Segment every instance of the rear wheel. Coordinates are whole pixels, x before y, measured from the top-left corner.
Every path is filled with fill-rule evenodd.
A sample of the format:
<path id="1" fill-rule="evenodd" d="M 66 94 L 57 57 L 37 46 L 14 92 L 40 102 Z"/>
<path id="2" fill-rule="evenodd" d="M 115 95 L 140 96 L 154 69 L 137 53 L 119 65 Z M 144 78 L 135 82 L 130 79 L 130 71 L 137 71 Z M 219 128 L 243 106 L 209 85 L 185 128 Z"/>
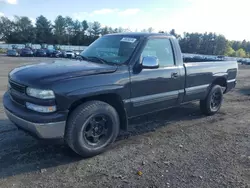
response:
<path id="1" fill-rule="evenodd" d="M 213 115 L 219 111 L 221 107 L 223 100 L 223 93 L 221 87 L 218 85 L 213 85 L 209 93 L 205 99 L 200 101 L 200 108 L 203 114 L 208 115 Z"/>
<path id="2" fill-rule="evenodd" d="M 65 139 L 70 148 L 72 148 L 75 152 L 84 157 L 89 157 L 94 156 L 101 153 L 105 151 L 110 144 L 113 143 L 118 135 L 120 125 L 118 113 L 116 111 L 113 107 L 106 103 L 101 101 L 91 101 L 83 104 L 78 107 L 73 111 L 68 120 L 65 135 Z"/>

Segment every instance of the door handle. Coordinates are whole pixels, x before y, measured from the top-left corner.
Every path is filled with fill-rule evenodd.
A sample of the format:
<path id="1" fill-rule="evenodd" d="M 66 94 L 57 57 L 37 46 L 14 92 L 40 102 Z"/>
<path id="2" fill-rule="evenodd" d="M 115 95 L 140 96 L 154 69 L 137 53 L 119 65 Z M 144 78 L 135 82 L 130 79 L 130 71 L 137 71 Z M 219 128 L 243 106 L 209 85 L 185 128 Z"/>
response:
<path id="1" fill-rule="evenodd" d="M 178 73 L 176 72 L 172 73 L 171 74 L 171 78 L 178 78 Z"/>

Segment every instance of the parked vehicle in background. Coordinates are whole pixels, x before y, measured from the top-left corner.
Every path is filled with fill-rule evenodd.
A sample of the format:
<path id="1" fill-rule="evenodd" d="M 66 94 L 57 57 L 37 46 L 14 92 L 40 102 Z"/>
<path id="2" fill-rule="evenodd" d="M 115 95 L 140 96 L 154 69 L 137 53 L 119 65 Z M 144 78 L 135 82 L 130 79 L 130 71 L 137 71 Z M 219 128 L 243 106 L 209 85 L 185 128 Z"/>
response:
<path id="1" fill-rule="evenodd" d="M 33 44 L 31 43 L 26 43 L 25 46 L 24 50 L 25 49 L 30 49 L 33 53 L 34 55 L 36 53 L 36 49 L 33 48 Z"/>
<path id="2" fill-rule="evenodd" d="M 152 33 L 124 33 L 107 35 L 99 38 L 81 53 L 82 60 L 57 60 L 52 63 L 43 63 L 16 68 L 9 73 L 9 88 L 3 97 L 3 104 L 8 118 L 19 127 L 43 139 L 64 138 L 67 144 L 77 153 L 85 157 L 93 156 L 103 152 L 112 143 L 116 140 L 120 130 L 127 130 L 129 119 L 135 117 L 199 100 L 202 113 L 206 115 L 214 115 L 219 111 L 223 100 L 223 95 L 235 87 L 238 65 L 236 61 L 218 61 L 184 63 L 178 40 L 168 34 Z"/>
<path id="3" fill-rule="evenodd" d="M 79 56 L 80 54 L 80 52 L 78 51 L 74 51 L 75 55 L 75 56 Z"/>
<path id="4" fill-rule="evenodd" d="M 50 57 L 57 57 L 55 58 L 63 57 L 63 55 L 62 51 L 58 50 L 54 50 L 51 55 Z"/>
<path id="5" fill-rule="evenodd" d="M 250 59 L 244 58 L 246 59 L 242 59 L 241 62 L 242 65 L 250 65 Z"/>
<path id="6" fill-rule="evenodd" d="M 238 63 L 242 63 L 243 59 L 239 58 L 237 61 Z"/>
<path id="7" fill-rule="evenodd" d="M 75 58 L 76 55 L 75 54 L 73 51 L 65 51 L 64 56 L 66 58 Z"/>
<path id="8" fill-rule="evenodd" d="M 9 49 L 8 51 L 7 49 L 7 56 L 15 56 L 15 57 L 19 56 L 19 54 L 17 50 L 13 49 Z"/>
<path id="9" fill-rule="evenodd" d="M 14 44 L 13 46 L 12 44 L 12 49 L 14 50 L 18 50 L 18 46 Z"/>
<path id="10" fill-rule="evenodd" d="M 35 56 L 40 57 L 46 57 L 47 56 L 46 49 L 37 49 L 35 53 Z"/>
<path id="11" fill-rule="evenodd" d="M 76 55 L 75 58 L 77 60 L 82 60 L 82 56 L 80 55 Z"/>
<path id="12" fill-rule="evenodd" d="M 223 61 L 224 59 L 225 61 L 225 56 L 221 55 L 217 56 L 218 59 Z"/>
<path id="13" fill-rule="evenodd" d="M 218 61 L 223 61 L 223 60 L 216 57 L 199 56 L 192 56 L 194 57 L 190 56 L 183 56 L 184 63 L 185 62 L 187 63 L 188 62 L 192 63 L 190 62 L 203 62 Z"/>
<path id="14" fill-rule="evenodd" d="M 46 51 L 47 57 L 51 57 L 53 53 L 55 50 L 56 49 L 47 49 Z"/>
<path id="15" fill-rule="evenodd" d="M 24 57 L 31 56 L 29 57 L 33 56 L 34 56 L 34 55 L 33 51 L 29 48 L 23 48 L 25 49 L 21 49 L 20 54 L 20 56 Z"/>

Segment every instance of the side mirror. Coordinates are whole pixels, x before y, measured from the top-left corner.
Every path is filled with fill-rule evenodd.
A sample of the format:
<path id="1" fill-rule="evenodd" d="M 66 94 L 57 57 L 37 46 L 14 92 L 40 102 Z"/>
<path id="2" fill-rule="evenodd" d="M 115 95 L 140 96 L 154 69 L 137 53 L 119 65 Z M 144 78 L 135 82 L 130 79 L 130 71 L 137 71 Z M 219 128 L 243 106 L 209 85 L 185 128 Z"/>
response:
<path id="1" fill-rule="evenodd" d="M 155 69 L 159 68 L 159 61 L 157 57 L 151 56 L 145 56 L 147 57 L 143 57 L 142 63 L 142 67 L 146 69 Z"/>

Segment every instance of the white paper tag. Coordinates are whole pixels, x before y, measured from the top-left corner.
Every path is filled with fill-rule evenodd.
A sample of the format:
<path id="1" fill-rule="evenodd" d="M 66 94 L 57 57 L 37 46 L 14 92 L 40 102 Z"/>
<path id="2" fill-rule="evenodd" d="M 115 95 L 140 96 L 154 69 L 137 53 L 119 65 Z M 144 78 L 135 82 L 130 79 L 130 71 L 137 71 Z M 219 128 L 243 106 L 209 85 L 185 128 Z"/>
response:
<path id="1" fill-rule="evenodd" d="M 134 38 L 129 38 L 126 37 L 122 38 L 121 42 L 126 42 L 133 43 L 138 39 Z"/>

